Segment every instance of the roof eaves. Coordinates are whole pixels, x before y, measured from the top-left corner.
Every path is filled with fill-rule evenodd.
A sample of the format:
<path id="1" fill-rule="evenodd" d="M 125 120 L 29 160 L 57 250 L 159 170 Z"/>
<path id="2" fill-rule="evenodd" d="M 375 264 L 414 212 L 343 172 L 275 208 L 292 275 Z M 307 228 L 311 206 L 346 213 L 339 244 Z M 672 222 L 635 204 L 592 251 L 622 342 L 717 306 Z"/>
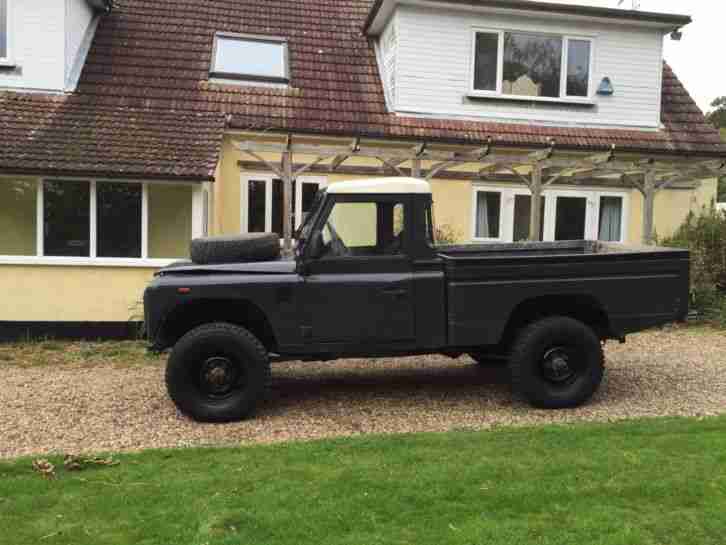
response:
<path id="1" fill-rule="evenodd" d="M 530 0 L 436 0 L 440 3 L 500 9 L 517 10 L 533 12 L 559 13 L 565 15 L 571 15 L 648 23 L 653 23 L 673 26 L 674 30 L 692 23 L 691 16 L 683 15 L 600 7 L 569 4 L 561 4 L 549 2 L 534 2 Z M 366 35 L 386 0 L 376 0 L 373 5 L 363 26 L 363 31 Z"/>

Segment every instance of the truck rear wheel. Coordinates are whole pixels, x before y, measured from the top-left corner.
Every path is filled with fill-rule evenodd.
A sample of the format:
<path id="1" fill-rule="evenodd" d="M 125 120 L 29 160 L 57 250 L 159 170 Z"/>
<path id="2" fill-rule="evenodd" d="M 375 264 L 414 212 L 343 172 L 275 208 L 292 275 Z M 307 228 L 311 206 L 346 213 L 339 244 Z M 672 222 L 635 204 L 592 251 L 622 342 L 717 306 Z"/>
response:
<path id="1" fill-rule="evenodd" d="M 598 389 L 602 381 L 604 373 L 604 356 L 600 340 L 591 328 L 583 323 L 568 317 L 549 317 L 531 324 L 522 331 L 515 342 L 511 355 L 510 364 L 513 390 L 534 406 L 546 409 L 560 409 L 577 407 L 588 401 Z"/>
<path id="2" fill-rule="evenodd" d="M 251 415 L 264 392 L 270 375 L 269 359 L 266 349 L 254 335 L 244 328 L 226 323 L 213 323 L 200 326 L 190 331 L 177 342 L 169 358 L 166 370 L 166 383 L 169 395 L 181 412 L 198 421 L 211 422 L 225 422 L 241 420 Z"/>

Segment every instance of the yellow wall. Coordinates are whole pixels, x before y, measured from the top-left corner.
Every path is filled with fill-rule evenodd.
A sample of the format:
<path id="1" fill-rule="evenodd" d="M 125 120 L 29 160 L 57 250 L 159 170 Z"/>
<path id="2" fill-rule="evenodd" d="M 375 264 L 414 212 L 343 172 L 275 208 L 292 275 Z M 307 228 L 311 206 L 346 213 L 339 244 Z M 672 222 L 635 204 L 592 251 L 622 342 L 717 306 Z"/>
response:
<path id="1" fill-rule="evenodd" d="M 149 223 L 148 234 L 148 252 L 150 258 L 171 259 L 189 255 L 189 246 L 192 230 L 192 187 L 180 185 L 150 184 L 148 188 Z"/>
<path id="2" fill-rule="evenodd" d="M 0 321 L 125 321 L 139 318 L 137 303 L 141 301 L 143 290 L 155 271 L 145 268 L 14 265 L 0 265 L 0 274 L 3 278 L 4 298 L 0 313 Z M 187 254 L 191 225 L 191 196 L 189 187 L 150 185 L 150 217 L 154 220 L 149 227 L 150 257 L 176 257 Z M 225 138 L 222 159 L 217 170 L 217 179 L 213 187 L 213 204 L 210 208 L 210 232 L 214 234 L 234 234 L 240 232 L 240 170 L 237 162 L 244 158 L 233 146 L 230 138 Z M 451 227 L 461 240 L 469 240 L 472 232 L 472 183 L 465 181 L 433 180 L 432 185 L 437 225 Z M 681 223 L 690 210 L 696 211 L 716 196 L 715 179 L 704 183 L 698 191 L 666 190 L 656 199 L 655 222 L 659 237 L 668 235 Z M 641 238 L 642 198 L 635 189 L 631 193 L 629 243 L 639 243 Z M 21 245 L 31 245 L 34 254 L 34 239 L 11 226 L 21 215 L 3 214 L 0 218 L 0 234 L 12 232 Z M 324 175 L 328 183 L 366 177 L 335 174 Z M 380 166 L 374 159 L 358 158 L 345 163 L 350 165 Z M 25 210 L 22 214 L 35 218 L 35 210 L 27 203 L 17 208 Z M 276 161 L 280 158 L 267 154 L 266 158 Z M 297 157 L 300 162 L 314 157 Z"/>
<path id="3" fill-rule="evenodd" d="M 717 192 L 717 179 L 708 179 L 702 181 L 699 187 L 695 190 L 673 189 L 666 189 L 659 192 L 656 196 L 654 208 L 654 229 L 657 236 L 662 239 L 672 235 L 684 221 L 690 212 L 699 213 L 702 208 L 710 206 L 716 200 Z M 643 206 L 644 198 L 638 190 L 632 190 L 631 194 L 629 242 L 638 244 L 642 241 L 643 229 Z"/>
<path id="4" fill-rule="evenodd" d="M 28 266 L 0 265 L 3 282 L 3 303 L 0 307 L 0 321 L 112 321 L 123 322 L 131 320 L 142 321 L 140 304 L 145 286 L 153 276 L 153 269 L 137 268 L 123 268 L 60 266 Z"/>
<path id="5" fill-rule="evenodd" d="M 19 256 L 36 255 L 36 234 L 37 212 L 36 204 L 37 196 L 37 180 L 23 180 L 1 179 L 0 184 L 0 254 Z"/>

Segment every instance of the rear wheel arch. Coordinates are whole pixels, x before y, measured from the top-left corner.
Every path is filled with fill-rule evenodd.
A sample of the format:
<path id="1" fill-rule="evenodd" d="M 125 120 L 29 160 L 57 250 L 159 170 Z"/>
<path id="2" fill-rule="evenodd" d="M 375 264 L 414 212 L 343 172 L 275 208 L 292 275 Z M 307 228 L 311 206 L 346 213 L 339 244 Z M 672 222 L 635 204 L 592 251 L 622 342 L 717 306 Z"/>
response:
<path id="1" fill-rule="evenodd" d="M 273 327 L 265 312 L 257 305 L 249 300 L 229 301 L 221 301 L 210 299 L 203 299 L 189 302 L 175 308 L 165 317 L 155 343 L 167 347 L 172 346 L 187 333 L 202 325 L 221 322 L 243 327 L 257 338 L 269 353 L 277 351 L 277 338 Z"/>
<path id="2" fill-rule="evenodd" d="M 510 347 L 520 331 L 536 321 L 555 316 L 572 318 L 590 327 L 601 340 L 615 337 L 607 311 L 600 301 L 591 295 L 580 294 L 578 295 L 548 295 L 527 299 L 519 303 L 511 313 L 503 332 L 501 340 L 502 345 Z"/>

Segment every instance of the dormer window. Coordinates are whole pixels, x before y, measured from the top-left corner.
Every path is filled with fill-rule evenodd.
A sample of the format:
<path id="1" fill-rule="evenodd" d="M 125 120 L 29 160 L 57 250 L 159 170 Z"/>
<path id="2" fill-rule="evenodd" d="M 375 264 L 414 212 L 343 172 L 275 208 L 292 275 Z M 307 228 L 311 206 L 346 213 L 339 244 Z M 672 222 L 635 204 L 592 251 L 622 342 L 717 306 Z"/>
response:
<path id="1" fill-rule="evenodd" d="M 9 60 L 9 43 L 8 37 L 9 33 L 8 0 L 0 0 L 0 62 Z"/>
<path id="2" fill-rule="evenodd" d="M 288 49 L 286 40 L 282 38 L 224 33 L 216 33 L 215 38 L 211 76 L 220 79 L 230 79 L 244 81 L 278 83 L 289 83 Z"/>
<path id="3" fill-rule="evenodd" d="M 520 98 L 542 100 L 585 100 L 591 97 L 592 51 L 594 42 L 589 38 L 583 38 L 523 32 L 478 30 L 474 32 L 472 94 L 516 99 Z"/>

